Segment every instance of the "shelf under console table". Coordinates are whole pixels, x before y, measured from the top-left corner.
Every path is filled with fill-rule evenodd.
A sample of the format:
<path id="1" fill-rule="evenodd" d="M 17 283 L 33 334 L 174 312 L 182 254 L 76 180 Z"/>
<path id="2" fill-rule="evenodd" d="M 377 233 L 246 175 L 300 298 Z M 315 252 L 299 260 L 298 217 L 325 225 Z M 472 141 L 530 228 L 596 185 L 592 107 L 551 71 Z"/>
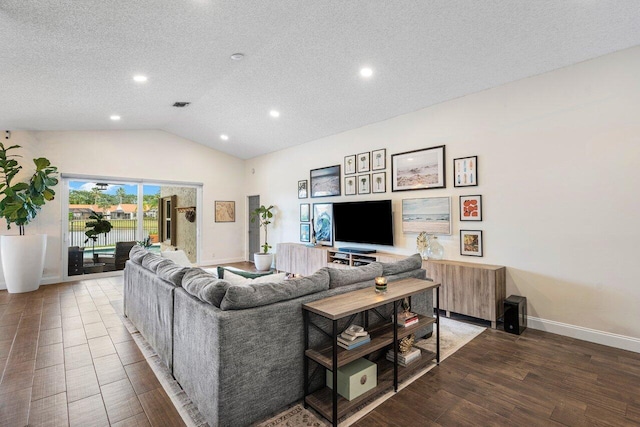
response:
<path id="1" fill-rule="evenodd" d="M 305 339 L 304 368 L 305 372 L 304 381 L 304 404 L 312 407 L 336 426 L 339 418 L 370 398 L 393 387 L 396 392 L 398 388 L 398 381 L 423 368 L 434 360 L 439 364 L 440 360 L 440 344 L 439 311 L 440 302 L 439 283 L 413 278 L 388 283 L 387 294 L 377 294 L 372 287 L 330 297 L 303 305 Z M 419 323 L 406 327 L 399 327 L 396 322 L 384 323 L 371 329 L 365 324 L 371 338 L 370 342 L 348 351 L 338 346 L 338 321 L 351 316 L 348 323 L 357 315 L 387 304 L 393 304 L 393 319 L 397 318 L 399 304 L 405 299 L 422 292 L 434 292 L 436 303 L 435 317 L 419 316 Z M 393 345 L 394 361 L 388 361 L 384 357 L 376 361 L 378 382 L 374 388 L 352 400 L 348 400 L 338 395 L 338 368 L 343 366 L 361 357 L 367 356 L 390 345 Z M 422 350 L 423 356 L 420 360 L 405 367 L 398 366 L 398 340 L 410 335 L 425 326 L 436 323 L 436 352 L 432 353 Z M 333 388 L 326 386 L 310 394 L 309 366 L 310 360 L 331 371 Z M 309 329 L 311 325 L 331 337 L 332 344 L 327 347 L 316 349 L 309 347 Z M 331 320 L 331 333 L 325 332 L 311 321 L 312 314 Z"/>

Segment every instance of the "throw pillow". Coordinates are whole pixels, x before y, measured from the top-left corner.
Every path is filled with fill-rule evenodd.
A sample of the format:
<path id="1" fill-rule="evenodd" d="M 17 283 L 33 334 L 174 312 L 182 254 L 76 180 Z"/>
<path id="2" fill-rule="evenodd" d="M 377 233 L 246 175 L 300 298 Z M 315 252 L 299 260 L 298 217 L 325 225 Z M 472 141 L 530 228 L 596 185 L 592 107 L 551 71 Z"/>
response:
<path id="1" fill-rule="evenodd" d="M 186 254 L 183 250 L 177 250 L 173 251 L 170 250 L 161 252 L 161 257 L 172 260 L 175 263 L 181 266 L 186 267 L 191 267 L 192 265 Z"/>
<path id="2" fill-rule="evenodd" d="M 227 270 L 224 274 L 224 279 L 233 285 L 244 285 L 266 283 L 273 283 L 285 281 L 286 273 L 271 274 L 254 278 L 250 278 L 244 277 L 233 272 Z"/>

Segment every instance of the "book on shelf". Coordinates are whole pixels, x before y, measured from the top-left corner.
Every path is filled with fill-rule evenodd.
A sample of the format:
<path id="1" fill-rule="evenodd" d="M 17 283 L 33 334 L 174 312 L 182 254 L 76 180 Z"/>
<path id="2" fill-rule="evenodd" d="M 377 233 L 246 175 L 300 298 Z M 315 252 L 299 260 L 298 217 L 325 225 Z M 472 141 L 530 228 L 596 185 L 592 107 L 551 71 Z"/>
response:
<path id="1" fill-rule="evenodd" d="M 361 333 L 357 335 L 351 335 L 344 332 L 339 336 L 339 337 L 343 339 L 345 341 L 353 341 L 357 339 L 358 338 L 364 337 L 368 337 L 370 335 L 367 333 Z"/>
<path id="2" fill-rule="evenodd" d="M 418 323 L 419 319 L 419 318 L 418 314 L 409 311 L 405 311 L 398 314 L 397 323 L 398 325 L 406 327 Z"/>
<path id="3" fill-rule="evenodd" d="M 414 348 L 408 352 L 404 354 L 398 352 L 398 363 L 402 366 L 406 366 L 417 360 L 421 358 L 421 352 L 418 348 Z M 394 362 L 394 357 L 393 348 L 387 352 L 386 356 L 387 360 Z"/>
<path id="4" fill-rule="evenodd" d="M 370 338 L 368 334 L 365 336 L 356 337 L 353 339 L 346 339 L 341 336 L 338 336 L 338 343 L 341 343 L 348 346 L 350 345 L 357 344 L 364 341 L 370 341 Z"/>
<path id="5" fill-rule="evenodd" d="M 341 335 L 344 339 L 348 340 L 352 340 L 358 337 L 368 336 L 369 335 L 367 331 L 361 326 L 357 325 L 350 325 L 348 328 L 343 331 Z"/>
<path id="6" fill-rule="evenodd" d="M 356 348 L 362 345 L 369 343 L 371 340 L 369 336 L 365 337 L 360 337 L 354 341 L 351 342 L 347 344 L 341 341 L 339 337 L 338 338 L 338 345 L 343 348 L 349 350 L 355 349 Z"/>

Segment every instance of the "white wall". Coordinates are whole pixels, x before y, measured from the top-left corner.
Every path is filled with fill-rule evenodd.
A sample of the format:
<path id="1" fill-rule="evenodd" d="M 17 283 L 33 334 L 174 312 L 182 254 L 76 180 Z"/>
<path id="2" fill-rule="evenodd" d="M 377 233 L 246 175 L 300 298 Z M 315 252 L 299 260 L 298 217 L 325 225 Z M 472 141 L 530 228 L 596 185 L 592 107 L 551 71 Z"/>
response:
<path id="1" fill-rule="evenodd" d="M 203 184 L 203 204 L 196 213 L 202 217 L 201 264 L 207 264 L 240 261 L 244 259 L 244 241 L 237 236 L 244 236 L 244 185 L 243 181 L 244 161 L 168 133 L 160 131 L 114 131 L 36 132 L 14 131 L 8 143 L 22 145 L 23 164 L 32 174 L 31 159 L 35 157 L 46 157 L 63 173 L 137 179 L 199 183 Z M 61 243 L 63 211 L 59 196 L 53 201 L 45 205 L 35 221 L 26 227 L 26 234 L 45 233 L 49 236 L 43 282 L 50 283 L 59 281 L 63 278 Z M 238 220 L 234 223 L 214 223 L 214 200 L 235 200 Z M 0 234 L 18 234 L 18 229 L 13 226 L 11 230 L 1 229 Z M 3 279 L 0 288 L 5 288 Z"/>
<path id="2" fill-rule="evenodd" d="M 439 238 L 445 249 L 445 258 L 507 266 L 507 293 L 527 296 L 530 326 L 611 345 L 640 351 L 640 264 L 638 260 L 640 235 L 637 218 L 640 210 L 640 93 L 640 46 L 545 74 L 447 102 L 436 106 L 247 161 L 246 168 L 247 193 L 261 195 L 262 202 L 278 206 L 278 218 L 270 232 L 270 243 L 299 241 L 298 203 L 392 198 L 394 202 L 396 253 L 414 253 L 416 235 L 401 233 L 401 198 L 452 196 L 453 235 Z M 309 179 L 309 169 L 343 163 L 344 156 L 384 148 L 389 154 L 446 144 L 447 188 L 371 195 L 297 200 L 297 180 Z M 452 159 L 473 155 L 479 158 L 479 187 L 453 188 Z M 459 256 L 459 228 L 484 230 L 484 258 Z M 483 222 L 458 222 L 458 196 L 467 194 L 483 194 Z"/>

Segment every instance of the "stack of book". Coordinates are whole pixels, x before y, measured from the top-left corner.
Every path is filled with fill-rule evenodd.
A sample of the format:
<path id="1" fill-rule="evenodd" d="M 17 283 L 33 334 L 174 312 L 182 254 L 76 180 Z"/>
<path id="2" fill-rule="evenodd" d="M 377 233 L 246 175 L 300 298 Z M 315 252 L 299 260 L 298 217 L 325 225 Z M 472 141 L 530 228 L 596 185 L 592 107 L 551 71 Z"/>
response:
<path id="1" fill-rule="evenodd" d="M 419 319 L 418 315 L 415 313 L 409 311 L 405 311 L 398 314 L 398 318 L 397 322 L 399 326 L 407 327 L 415 324 L 418 323 Z"/>
<path id="2" fill-rule="evenodd" d="M 339 346 L 348 350 L 354 349 L 371 341 L 369 333 L 362 327 L 357 325 L 352 325 L 344 331 L 337 338 Z"/>
<path id="3" fill-rule="evenodd" d="M 398 352 L 398 365 L 405 367 L 410 364 L 416 361 L 421 358 L 421 353 L 420 349 L 414 347 L 408 352 L 403 354 Z M 386 355 L 387 360 L 394 362 L 394 356 L 393 349 L 390 349 Z"/>

